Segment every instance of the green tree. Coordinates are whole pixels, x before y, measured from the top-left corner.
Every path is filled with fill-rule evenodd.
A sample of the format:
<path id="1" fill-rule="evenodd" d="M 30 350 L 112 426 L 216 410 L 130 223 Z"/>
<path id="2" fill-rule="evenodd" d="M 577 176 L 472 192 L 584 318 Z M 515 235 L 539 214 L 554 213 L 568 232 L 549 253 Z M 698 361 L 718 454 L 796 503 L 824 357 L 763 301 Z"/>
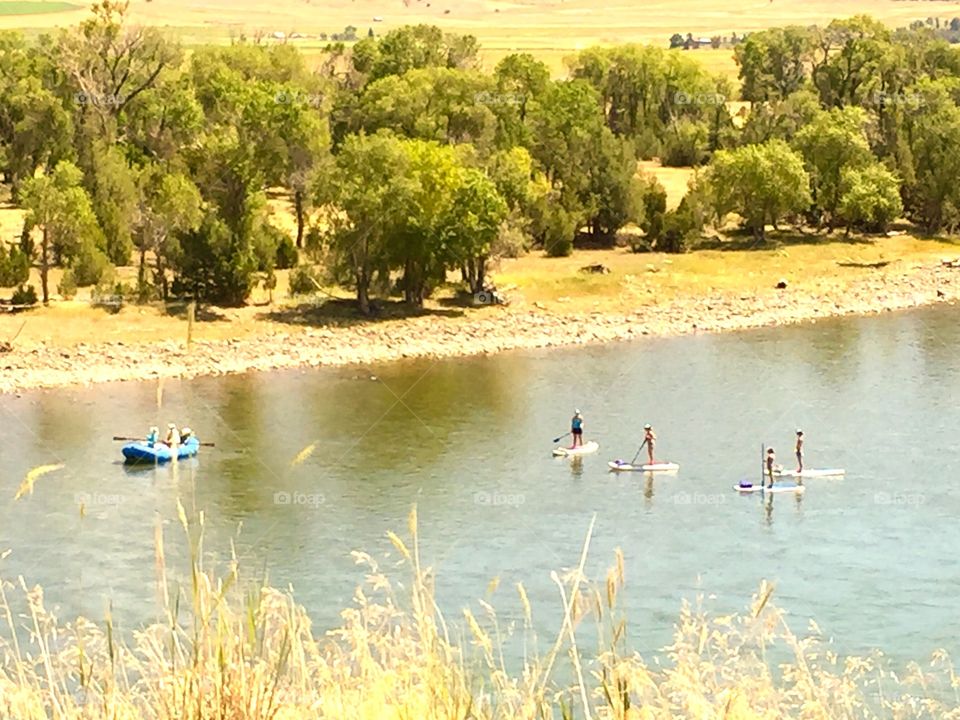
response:
<path id="1" fill-rule="evenodd" d="M 152 160 L 162 161 L 179 166 L 183 165 L 182 151 L 200 142 L 205 123 L 204 110 L 196 96 L 191 78 L 185 74 L 159 87 L 149 88 L 140 95 L 139 101 L 128 108 L 124 115 L 124 135 L 129 155 L 138 157 L 137 162 L 142 164 Z"/>
<path id="2" fill-rule="evenodd" d="M 530 152 L 544 170 L 551 185 L 559 191 L 561 202 L 566 210 L 582 220 L 586 217 L 585 201 L 589 193 L 589 183 L 595 162 L 601 158 L 597 145 L 603 135 L 604 121 L 597 91 L 583 79 L 553 84 L 530 112 Z"/>
<path id="3" fill-rule="evenodd" d="M 749 112 L 740 139 L 742 144 L 760 144 L 773 139 L 779 139 L 790 142 L 802 128 L 809 124 L 821 109 L 818 95 L 814 91 L 806 89 L 796 92 L 781 100 L 774 100 L 763 103 L 755 103 Z"/>
<path id="4" fill-rule="evenodd" d="M 455 260 L 443 245 L 443 229 L 450 226 L 450 205 L 460 185 L 462 169 L 455 152 L 451 147 L 432 142 L 411 140 L 402 142 L 401 146 L 406 156 L 410 183 L 406 200 L 408 211 L 402 222 L 398 224 L 390 234 L 389 253 L 392 266 L 402 269 L 401 285 L 406 303 L 419 307 L 435 283 L 442 281 L 448 266 Z"/>
<path id="5" fill-rule="evenodd" d="M 84 245 L 101 246 L 103 242 L 90 199 L 82 185 L 82 173 L 75 165 L 61 160 L 50 174 L 33 177 L 23 182 L 21 195 L 22 205 L 26 212 L 25 226 L 39 229 L 41 236 L 38 261 L 41 276 L 42 298 L 44 304 L 49 304 L 48 272 L 55 260 L 68 261 L 79 253 Z"/>
<path id="6" fill-rule="evenodd" d="M 877 89 L 877 84 L 883 59 L 891 50 L 890 31 L 881 23 L 867 16 L 860 15 L 852 18 L 832 21 L 827 27 L 816 31 L 814 42 L 815 49 L 811 77 L 825 107 L 838 107 L 861 104 Z"/>
<path id="7" fill-rule="evenodd" d="M 364 92 L 359 111 L 362 118 L 362 126 L 369 134 L 381 129 L 389 129 L 408 137 L 447 143 L 471 143 L 479 147 L 489 147 L 493 144 L 497 121 L 492 109 L 498 96 L 493 95 L 491 79 L 476 72 L 431 67 L 411 70 L 400 76 L 388 76 L 371 83 Z"/>
<path id="8" fill-rule="evenodd" d="M 167 275 L 169 267 L 179 259 L 182 253 L 180 240 L 186 233 L 197 231 L 203 218 L 203 212 L 201 195 L 195 184 L 186 175 L 178 173 L 168 173 L 159 166 L 151 165 L 143 170 L 138 179 L 139 200 L 135 229 L 136 248 L 139 255 L 138 288 L 141 298 L 149 297 L 149 273 L 147 263 L 148 253 L 154 257 L 153 278 L 162 298 L 167 301 L 169 292 Z"/>
<path id="9" fill-rule="evenodd" d="M 577 220 L 575 216 L 567 211 L 561 206 L 557 205 L 548 209 L 544 219 L 542 239 L 545 253 L 550 257 L 565 257 L 573 253 L 573 242 L 577 229 Z"/>
<path id="10" fill-rule="evenodd" d="M 336 172 L 330 185 L 322 188 L 321 200 L 328 200 L 337 210 L 331 214 L 328 241 L 332 271 L 337 280 L 355 289 L 359 309 L 364 314 L 369 314 L 371 289 L 375 281 L 388 279 L 389 273 L 389 245 L 392 232 L 404 218 L 406 198 L 410 195 L 409 161 L 399 138 L 388 133 L 379 133 L 372 136 L 347 136 L 336 158 Z"/>
<path id="11" fill-rule="evenodd" d="M 907 116 L 905 133 L 908 155 L 905 167 L 904 199 L 908 217 L 922 226 L 926 232 L 935 233 L 945 230 L 952 231 L 960 227 L 960 184 L 956 180 L 960 175 L 960 110 L 955 103 L 953 94 L 960 86 L 954 79 L 924 80 L 912 89 L 920 98 L 918 108 Z"/>
<path id="12" fill-rule="evenodd" d="M 667 194 L 665 189 L 656 177 L 642 175 L 640 179 L 642 186 L 642 201 L 643 205 L 642 218 L 639 224 L 649 245 L 655 246 L 662 236 L 664 216 L 667 211 Z"/>
<path id="13" fill-rule="evenodd" d="M 526 120 L 530 105 L 543 96 L 550 82 L 550 75 L 548 67 L 529 53 L 514 53 L 501 58 L 494 70 L 497 102 L 491 106 L 497 117 L 497 146 L 504 149 L 528 143 Z"/>
<path id="14" fill-rule="evenodd" d="M 847 235 L 853 227 L 861 227 L 869 231 L 883 232 L 892 221 L 901 216 L 903 210 L 899 179 L 888 169 L 880 163 L 874 163 L 862 168 L 845 168 L 842 173 L 840 187 L 841 192 L 839 205 L 837 211 L 839 219 L 845 223 Z"/>
<path id="15" fill-rule="evenodd" d="M 812 198 L 820 214 L 826 218 L 828 230 L 833 230 L 842 193 L 841 186 L 841 177 L 845 169 L 861 169 L 872 163 L 873 157 L 866 134 L 867 113 L 860 108 L 849 107 L 819 112 L 810 123 L 798 132 L 793 145 L 802 153 L 811 181 Z"/>
<path id="16" fill-rule="evenodd" d="M 97 217 L 105 236 L 104 251 L 114 265 L 123 266 L 128 264 L 133 246 L 132 235 L 138 198 L 135 171 L 129 166 L 120 146 L 106 144 L 101 140 L 96 140 L 92 148 L 92 171 L 88 174 L 87 183 Z"/>
<path id="17" fill-rule="evenodd" d="M 30 257 L 15 245 L 8 248 L 4 243 L 0 243 L 0 287 L 18 287 L 29 281 Z"/>
<path id="18" fill-rule="evenodd" d="M 63 30 L 55 49 L 56 62 L 71 84 L 77 109 L 82 118 L 90 118 L 95 122 L 97 135 L 112 139 L 117 130 L 119 119 L 142 94 L 159 83 L 163 72 L 180 64 L 182 57 L 181 48 L 166 39 L 159 29 L 150 27 L 132 27 L 127 24 L 128 3 L 123 1 L 103 0 L 92 5 L 92 17 L 82 22 L 78 29 Z"/>
<path id="19" fill-rule="evenodd" d="M 390 31 L 377 41 L 375 53 L 367 46 L 361 56 L 362 67 L 368 68 L 368 78 L 372 81 L 391 75 L 402 75 L 411 70 L 432 67 L 443 67 L 455 69 L 470 69 L 478 66 L 479 47 L 474 37 L 444 34 L 439 27 L 421 24 L 414 26 L 404 26 Z"/>
<path id="20" fill-rule="evenodd" d="M 469 168 L 461 170 L 457 188 L 445 216 L 439 223 L 440 242 L 446 263 L 461 266 L 472 293 L 480 293 L 484 288 L 487 266 L 492 247 L 508 212 L 507 204 L 497 190 L 496 185 L 481 172 L 475 169 Z"/>
<path id="21" fill-rule="evenodd" d="M 803 158 L 782 141 L 773 140 L 761 145 L 751 145 L 729 151 L 724 150 L 717 152 L 706 170 L 706 181 L 716 214 L 721 217 L 731 212 L 737 212 L 758 241 L 764 241 L 766 224 L 775 224 L 787 214 L 800 212 L 808 208 L 811 202 L 808 176 L 803 166 Z"/>
<path id="22" fill-rule="evenodd" d="M 247 236 L 238 233 L 212 211 L 208 211 L 197 229 L 185 232 L 181 239 L 181 251 L 176 266 L 176 285 L 198 300 L 229 306 L 241 305 L 245 302 L 253 286 L 253 278 L 257 265 L 252 248 Z"/>
<path id="23" fill-rule="evenodd" d="M 742 99 L 755 103 L 781 101 L 801 89 L 806 82 L 813 58 L 814 38 L 810 30 L 802 27 L 792 26 L 783 28 L 775 28 L 750 34 L 745 41 L 735 46 L 734 55 L 738 65 Z"/>
<path id="24" fill-rule="evenodd" d="M 73 155 L 72 141 L 73 127 L 70 116 L 54 93 L 43 87 L 39 77 L 22 77 L 10 86 L 0 96 L 9 131 L 0 141 L 0 153 L 3 157 L 6 171 L 15 197 L 18 192 L 21 180 L 29 177 L 37 167 L 53 167 L 62 160 L 70 160 Z"/>
<path id="25" fill-rule="evenodd" d="M 637 175 L 637 165 L 632 144 L 615 136 L 608 128 L 604 128 L 596 141 L 598 156 L 590 167 L 590 177 L 584 204 L 588 209 L 587 225 L 594 238 L 612 239 L 619 229 L 628 223 L 642 223 L 644 211 L 643 197 L 644 187 L 642 180 Z"/>

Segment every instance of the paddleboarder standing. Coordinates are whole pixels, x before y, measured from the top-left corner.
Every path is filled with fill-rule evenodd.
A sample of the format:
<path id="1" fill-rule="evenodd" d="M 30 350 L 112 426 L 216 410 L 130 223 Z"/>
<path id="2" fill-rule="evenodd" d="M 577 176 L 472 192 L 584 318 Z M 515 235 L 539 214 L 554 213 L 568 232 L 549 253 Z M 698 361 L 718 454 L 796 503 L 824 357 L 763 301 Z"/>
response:
<path id="1" fill-rule="evenodd" d="M 650 424 L 646 424 L 644 427 L 644 443 L 647 447 L 648 452 L 649 464 L 652 465 L 656 464 L 654 459 L 655 453 L 656 436 Z"/>
<path id="2" fill-rule="evenodd" d="M 798 429 L 796 432 L 796 441 L 795 452 L 798 464 L 797 469 L 797 475 L 803 472 L 803 447 L 804 439 L 802 430 Z"/>
<path id="3" fill-rule="evenodd" d="M 775 452 L 773 448 L 769 448 L 767 451 L 766 460 L 766 470 L 769 481 L 768 488 L 772 488 L 774 483 L 774 472 L 776 464 Z"/>
<path id="4" fill-rule="evenodd" d="M 583 418 L 579 409 L 576 409 L 571 421 L 571 433 L 573 437 L 573 443 L 572 447 L 582 446 L 583 422 Z"/>

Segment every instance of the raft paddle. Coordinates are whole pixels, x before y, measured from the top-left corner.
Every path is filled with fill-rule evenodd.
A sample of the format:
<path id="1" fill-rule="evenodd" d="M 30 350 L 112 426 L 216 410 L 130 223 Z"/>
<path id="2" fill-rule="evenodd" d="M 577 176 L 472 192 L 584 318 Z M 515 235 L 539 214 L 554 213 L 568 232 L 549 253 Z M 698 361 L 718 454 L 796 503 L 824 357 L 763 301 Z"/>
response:
<path id="1" fill-rule="evenodd" d="M 114 436 L 112 439 L 115 441 L 144 442 L 146 441 L 145 438 L 141 438 L 118 436 Z M 215 444 L 212 442 L 200 442 L 198 445 L 208 447 L 215 447 Z"/>

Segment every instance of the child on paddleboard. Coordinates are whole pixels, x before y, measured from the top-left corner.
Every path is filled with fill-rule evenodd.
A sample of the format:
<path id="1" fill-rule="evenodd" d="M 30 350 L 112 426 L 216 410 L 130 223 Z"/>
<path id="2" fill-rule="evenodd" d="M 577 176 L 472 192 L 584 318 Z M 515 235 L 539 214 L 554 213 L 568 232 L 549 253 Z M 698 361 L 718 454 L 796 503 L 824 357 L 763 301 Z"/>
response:
<path id="1" fill-rule="evenodd" d="M 774 483 L 774 471 L 776 467 L 776 462 L 775 453 L 773 448 L 769 448 L 767 451 L 766 462 L 766 469 L 769 482 L 768 487 L 772 488 Z"/>
<path id="2" fill-rule="evenodd" d="M 576 409 L 571 421 L 571 433 L 573 437 L 573 442 L 572 447 L 582 446 L 583 418 L 579 409 Z"/>
<path id="3" fill-rule="evenodd" d="M 797 468 L 797 475 L 803 472 L 803 442 L 804 442 L 802 430 L 798 429 L 796 432 L 797 437 L 795 451 L 798 465 Z"/>
<path id="4" fill-rule="evenodd" d="M 649 462 L 650 466 L 655 464 L 655 454 L 654 450 L 656 441 L 656 436 L 653 431 L 651 425 L 647 424 L 643 427 L 645 432 L 644 438 L 644 442 L 647 446 Z"/>

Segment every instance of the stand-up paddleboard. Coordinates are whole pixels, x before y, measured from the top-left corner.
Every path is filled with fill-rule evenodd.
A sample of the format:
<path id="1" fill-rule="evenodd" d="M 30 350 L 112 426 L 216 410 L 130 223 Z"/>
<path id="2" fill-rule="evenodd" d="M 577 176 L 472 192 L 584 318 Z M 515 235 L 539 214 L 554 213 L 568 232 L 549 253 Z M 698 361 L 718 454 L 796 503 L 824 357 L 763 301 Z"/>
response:
<path id="1" fill-rule="evenodd" d="M 566 447 L 558 447 L 553 450 L 553 455 L 566 457 L 571 456 L 576 456 L 588 454 L 596 452 L 599 448 L 599 444 L 594 441 L 590 441 L 580 446 L 574 448 Z"/>
<path id="2" fill-rule="evenodd" d="M 744 481 L 734 486 L 735 490 L 742 493 L 751 493 L 755 492 L 770 493 L 803 493 L 805 490 L 804 486 L 793 483 L 784 483 L 770 487 L 760 484 L 754 484 Z"/>
<path id="3" fill-rule="evenodd" d="M 635 465 L 623 460 L 615 460 L 607 463 L 611 470 L 618 471 L 649 472 L 675 472 L 679 470 L 679 465 L 671 462 L 667 462 L 652 464 Z"/>
<path id="4" fill-rule="evenodd" d="M 774 477 L 795 478 L 808 478 L 831 477 L 841 477 L 845 476 L 845 469 L 805 469 L 799 473 L 795 471 L 785 470 L 774 470 Z"/>

